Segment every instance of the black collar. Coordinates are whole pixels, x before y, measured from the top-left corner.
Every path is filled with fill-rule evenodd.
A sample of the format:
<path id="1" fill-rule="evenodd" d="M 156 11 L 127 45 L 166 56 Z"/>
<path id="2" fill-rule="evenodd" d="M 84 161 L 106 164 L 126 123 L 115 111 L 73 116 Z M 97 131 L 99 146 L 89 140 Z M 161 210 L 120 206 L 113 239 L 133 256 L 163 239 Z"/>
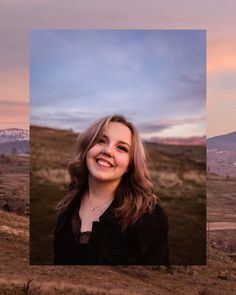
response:
<path id="1" fill-rule="evenodd" d="M 72 216 L 74 213 L 76 209 L 80 207 L 81 199 L 81 198 L 83 194 L 82 192 L 78 193 L 77 193 L 69 205 L 68 208 L 59 215 L 57 224 L 55 229 L 54 234 L 57 235 L 65 223 L 71 220 Z M 121 230 L 121 225 L 118 218 L 116 217 L 114 213 L 114 209 L 118 207 L 119 203 L 117 198 L 115 198 L 109 206 L 100 217 L 98 221 L 111 224 L 114 226 L 119 230 Z"/>
<path id="2" fill-rule="evenodd" d="M 118 226 L 118 219 L 119 218 L 115 217 L 114 210 L 116 208 L 120 205 L 119 204 L 117 197 L 116 199 L 115 197 L 109 206 L 103 213 L 99 218 L 99 221 L 111 223 Z M 80 207 L 81 199 L 84 192 L 85 191 L 78 193 L 74 198 L 69 206 L 68 210 L 69 215 L 71 212 L 73 215 L 73 212 L 75 209 Z"/>

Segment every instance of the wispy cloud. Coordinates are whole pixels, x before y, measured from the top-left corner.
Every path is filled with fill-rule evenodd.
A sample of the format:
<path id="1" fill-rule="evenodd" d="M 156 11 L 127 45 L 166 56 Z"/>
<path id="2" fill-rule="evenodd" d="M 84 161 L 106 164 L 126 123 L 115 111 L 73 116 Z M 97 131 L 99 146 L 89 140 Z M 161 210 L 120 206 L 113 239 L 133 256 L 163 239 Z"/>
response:
<path id="1" fill-rule="evenodd" d="M 191 125 L 195 125 L 205 123 L 206 118 L 204 117 L 199 117 L 195 118 L 191 118 L 175 119 L 161 119 L 157 122 L 153 122 L 153 121 L 148 122 L 148 121 L 137 124 L 138 128 L 144 133 L 154 132 L 157 133 L 160 131 L 171 128 L 176 126 L 187 125 L 185 124 Z"/>
<path id="2" fill-rule="evenodd" d="M 76 110 L 46 110 L 40 109 L 42 110 L 36 111 L 35 110 L 31 112 L 30 120 L 30 124 L 33 125 L 48 126 L 56 128 L 71 128 L 76 131 L 81 131 L 87 127 L 91 123 L 96 119 L 96 113 L 95 115 L 88 111 L 88 113 L 86 110 L 82 111 Z"/>

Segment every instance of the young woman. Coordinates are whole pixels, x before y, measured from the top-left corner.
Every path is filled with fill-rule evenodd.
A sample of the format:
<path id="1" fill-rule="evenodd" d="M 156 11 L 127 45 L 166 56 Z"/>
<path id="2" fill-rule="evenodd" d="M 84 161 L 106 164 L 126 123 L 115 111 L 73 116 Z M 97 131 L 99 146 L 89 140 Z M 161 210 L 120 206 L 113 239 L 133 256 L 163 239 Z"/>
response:
<path id="1" fill-rule="evenodd" d="M 105 117 L 96 122 L 78 136 L 76 156 L 74 160 L 70 162 L 68 167 L 71 179 L 70 191 L 58 205 L 59 213 L 54 235 L 54 264 L 65 265 L 70 265 L 139 264 L 146 264 L 165 265 L 169 264 L 168 243 L 168 222 L 165 213 L 158 203 L 158 199 L 153 192 L 153 187 L 147 169 L 145 150 L 135 127 L 121 115 L 114 115 Z"/>

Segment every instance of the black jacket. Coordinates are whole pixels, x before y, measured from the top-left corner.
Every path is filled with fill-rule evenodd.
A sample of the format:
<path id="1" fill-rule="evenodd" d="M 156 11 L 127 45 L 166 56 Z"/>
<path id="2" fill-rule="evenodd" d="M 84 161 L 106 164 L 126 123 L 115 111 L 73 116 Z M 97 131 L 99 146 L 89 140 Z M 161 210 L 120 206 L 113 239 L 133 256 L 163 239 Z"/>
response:
<path id="1" fill-rule="evenodd" d="M 59 215 L 54 234 L 54 264 L 61 265 L 78 265 L 82 264 L 101 265 L 129 265 L 133 264 L 146 265 L 169 265 L 168 236 L 168 221 L 164 210 L 157 204 L 152 213 L 144 213 L 141 217 L 135 224 L 130 226 L 122 233 L 121 228 L 113 214 L 113 210 L 118 204 L 115 199 L 108 208 L 100 217 L 99 222 L 93 222 L 92 232 L 89 243 L 89 261 L 85 262 L 81 258 L 80 246 L 75 240 L 72 230 L 72 215 L 75 208 L 79 208 L 80 204 L 80 197 L 76 196 L 67 210 Z"/>

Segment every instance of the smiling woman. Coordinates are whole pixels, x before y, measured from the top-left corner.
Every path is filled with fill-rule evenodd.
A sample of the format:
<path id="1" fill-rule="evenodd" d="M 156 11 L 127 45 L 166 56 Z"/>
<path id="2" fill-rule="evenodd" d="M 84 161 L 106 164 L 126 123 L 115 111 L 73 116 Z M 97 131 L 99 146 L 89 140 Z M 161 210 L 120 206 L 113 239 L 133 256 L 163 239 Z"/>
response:
<path id="1" fill-rule="evenodd" d="M 158 203 L 158 199 L 153 192 L 153 188 L 147 168 L 145 151 L 136 128 L 121 115 L 114 115 L 105 117 L 96 122 L 78 136 L 76 157 L 69 164 L 69 171 L 71 179 L 70 190 L 58 205 L 59 214 L 54 234 L 54 264 L 65 265 L 81 265 L 86 264 L 90 265 L 119 264 L 150 264 L 165 265 L 169 264 L 168 241 L 168 221 L 165 213 Z"/>

